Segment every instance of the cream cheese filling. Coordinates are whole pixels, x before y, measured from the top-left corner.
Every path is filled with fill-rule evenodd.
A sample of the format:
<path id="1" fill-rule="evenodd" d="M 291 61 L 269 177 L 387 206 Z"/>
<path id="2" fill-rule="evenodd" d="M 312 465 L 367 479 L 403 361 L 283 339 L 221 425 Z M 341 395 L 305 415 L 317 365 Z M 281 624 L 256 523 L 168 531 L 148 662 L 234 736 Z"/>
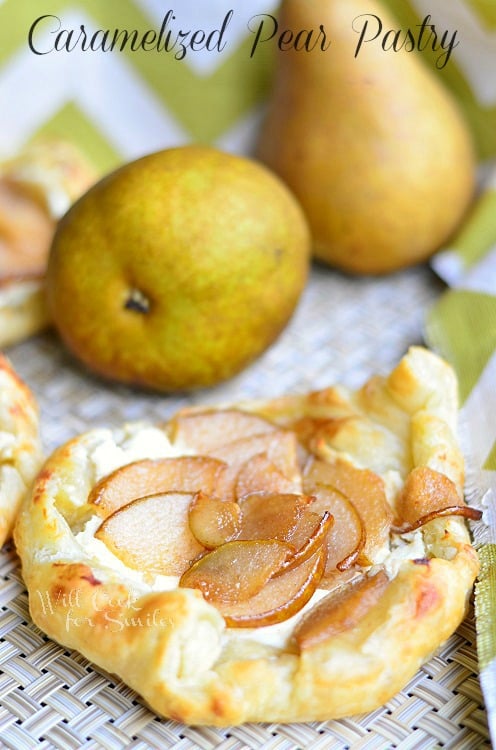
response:
<path id="1" fill-rule="evenodd" d="M 1 286 L 0 287 L 0 309 L 21 307 L 29 301 L 33 295 L 39 292 L 41 288 L 42 282 L 38 280 L 16 280 Z"/>

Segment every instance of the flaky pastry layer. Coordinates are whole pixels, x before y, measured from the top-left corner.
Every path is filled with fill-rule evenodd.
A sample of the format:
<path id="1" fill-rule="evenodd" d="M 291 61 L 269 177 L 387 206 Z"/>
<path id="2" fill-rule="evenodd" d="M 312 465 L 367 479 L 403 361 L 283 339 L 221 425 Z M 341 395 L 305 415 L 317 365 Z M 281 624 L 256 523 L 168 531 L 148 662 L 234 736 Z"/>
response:
<path id="1" fill-rule="evenodd" d="M 17 513 L 23 498 L 31 487 L 35 477 L 42 464 L 42 455 L 38 427 L 38 409 L 32 393 L 15 372 L 7 358 L 0 354 L 0 547 L 4 543 L 11 533 Z"/>

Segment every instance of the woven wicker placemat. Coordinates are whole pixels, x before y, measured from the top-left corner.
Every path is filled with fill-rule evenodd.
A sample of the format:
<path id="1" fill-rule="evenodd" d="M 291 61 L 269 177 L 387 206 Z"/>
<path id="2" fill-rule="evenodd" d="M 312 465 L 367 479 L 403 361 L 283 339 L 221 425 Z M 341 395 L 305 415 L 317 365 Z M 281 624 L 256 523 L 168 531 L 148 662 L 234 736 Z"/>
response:
<path id="1" fill-rule="evenodd" d="M 251 724 L 229 729 L 194 728 L 157 718 L 131 689 L 93 666 L 79 654 L 66 651 L 43 635 L 30 621 L 27 596 L 14 550 L 8 547 L 0 554 L 0 740 L 2 747 L 23 750 L 36 747 L 65 750 L 92 749 L 198 748 L 205 750 L 278 749 L 366 750 L 444 748 L 463 750 L 491 747 L 477 672 L 474 623 L 471 614 L 449 640 L 394 699 L 373 713 L 332 722 L 282 725 Z M 356 387 L 372 372 L 385 372 L 393 366 L 411 344 L 421 343 L 423 313 L 442 291 L 439 283 L 427 268 L 418 268 L 383 279 L 353 279 L 322 268 L 315 268 L 296 314 L 279 340 L 251 367 L 227 384 L 191 395 L 168 397 L 134 392 L 126 388 L 110 386 L 88 375 L 66 353 L 51 333 L 19 345 L 8 352 L 16 368 L 37 395 L 41 410 L 43 438 L 47 452 L 76 434 L 95 426 L 113 426 L 132 419 L 163 419 L 187 403 L 219 403 L 317 388 L 339 381 Z"/>

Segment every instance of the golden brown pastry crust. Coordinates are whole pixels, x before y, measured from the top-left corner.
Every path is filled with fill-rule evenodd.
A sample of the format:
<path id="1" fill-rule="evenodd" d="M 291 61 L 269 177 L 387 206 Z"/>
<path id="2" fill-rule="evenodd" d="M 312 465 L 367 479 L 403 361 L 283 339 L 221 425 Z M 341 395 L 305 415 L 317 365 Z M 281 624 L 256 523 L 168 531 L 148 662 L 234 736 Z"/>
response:
<path id="1" fill-rule="evenodd" d="M 16 541 L 29 594 L 32 619 L 50 636 L 66 646 L 74 648 L 109 672 L 115 673 L 139 692 L 157 713 L 191 724 L 231 725 L 249 721 L 286 722 L 329 719 L 368 711 L 380 706 L 402 688 L 437 647 L 455 630 L 462 618 L 479 564 L 464 523 L 460 518 L 436 519 L 422 530 L 425 558 L 400 560 L 389 573 L 392 579 L 381 599 L 356 626 L 300 652 L 291 640 L 278 646 L 225 629 L 223 618 L 195 589 L 170 589 L 156 579 L 155 588 L 139 573 L 112 566 L 77 531 L 83 528 L 88 509 L 84 499 L 98 478 L 92 454 L 105 437 L 102 431 L 88 433 L 57 450 L 45 465 L 31 498 L 25 503 L 16 528 Z M 319 445 L 322 456 L 338 454 L 358 466 L 371 465 L 385 479 L 391 503 L 411 468 L 422 464 L 445 472 L 462 492 L 463 464 L 454 434 L 456 427 L 456 381 L 449 366 L 422 348 L 413 348 L 387 378 L 373 378 L 357 393 L 336 387 L 314 394 L 243 405 L 286 425 L 305 418 L 340 420 Z M 133 429 L 111 435 L 118 444 L 133 443 Z"/>
<path id="2" fill-rule="evenodd" d="M 51 239 L 58 219 L 69 207 L 96 179 L 96 171 L 75 146 L 68 142 L 57 139 L 39 141 L 25 148 L 16 158 L 0 165 L 0 347 L 7 347 L 40 331 L 49 324 L 49 315 L 45 300 L 44 275 Z"/>
<path id="3" fill-rule="evenodd" d="M 6 358 L 0 354 L 0 546 L 4 544 L 10 534 L 23 497 L 31 487 L 33 480 L 41 465 L 42 458 L 38 427 L 38 411 L 33 395 L 16 373 Z"/>

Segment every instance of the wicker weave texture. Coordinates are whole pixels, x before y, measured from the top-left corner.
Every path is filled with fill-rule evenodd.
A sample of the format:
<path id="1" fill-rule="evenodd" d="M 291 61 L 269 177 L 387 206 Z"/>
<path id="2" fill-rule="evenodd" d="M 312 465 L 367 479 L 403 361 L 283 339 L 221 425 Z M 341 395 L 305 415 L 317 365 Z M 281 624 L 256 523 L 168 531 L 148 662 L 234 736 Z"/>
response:
<path id="1" fill-rule="evenodd" d="M 189 727 L 157 718 L 129 688 L 93 666 L 79 654 L 66 651 L 43 635 L 30 621 L 27 596 L 14 550 L 7 548 L 0 554 L 0 742 L 2 747 L 17 750 L 36 748 L 110 750 L 160 748 L 235 750 L 262 748 L 269 750 L 343 750 L 430 749 L 439 747 L 463 750 L 490 747 L 487 722 L 477 675 L 474 622 L 470 615 L 443 647 L 396 697 L 382 708 L 370 714 L 326 723 L 275 725 L 252 724 L 225 730 Z M 399 359 L 409 345 L 421 342 L 423 312 L 440 291 L 440 285 L 427 269 L 416 269 L 385 279 L 351 279 L 321 268 L 316 268 L 296 314 L 279 340 L 250 368 L 230 382 L 207 391 L 171 397 L 139 393 L 104 383 L 84 372 L 63 350 L 54 336 L 47 334 L 8 351 L 16 368 L 36 393 L 41 409 L 44 442 L 47 451 L 88 428 L 139 419 L 163 420 L 184 404 L 226 402 L 322 387 L 339 380 L 356 387 L 373 371 L 386 371 Z"/>

